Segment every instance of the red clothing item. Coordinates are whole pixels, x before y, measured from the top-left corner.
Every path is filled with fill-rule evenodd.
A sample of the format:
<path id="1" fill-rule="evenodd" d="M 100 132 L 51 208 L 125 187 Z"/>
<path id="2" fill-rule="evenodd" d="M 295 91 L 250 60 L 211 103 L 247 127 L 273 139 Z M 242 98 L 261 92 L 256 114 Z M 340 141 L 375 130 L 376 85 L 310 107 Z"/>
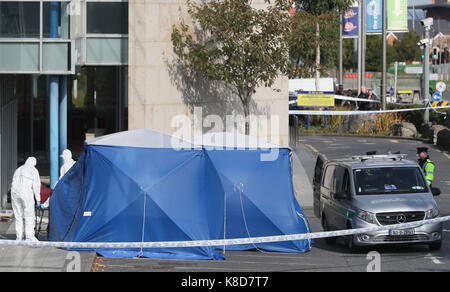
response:
<path id="1" fill-rule="evenodd" d="M 43 185 L 41 185 L 41 204 L 45 203 L 46 201 L 51 195 L 53 191 L 51 188 L 48 188 Z"/>

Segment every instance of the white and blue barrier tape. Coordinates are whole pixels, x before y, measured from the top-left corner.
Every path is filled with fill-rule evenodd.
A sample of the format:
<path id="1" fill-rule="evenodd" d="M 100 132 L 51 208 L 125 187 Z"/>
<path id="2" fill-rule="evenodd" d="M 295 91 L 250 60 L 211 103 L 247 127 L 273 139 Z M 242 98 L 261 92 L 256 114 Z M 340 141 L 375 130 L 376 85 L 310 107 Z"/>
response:
<path id="1" fill-rule="evenodd" d="M 372 114 L 393 113 L 398 112 L 417 111 L 429 109 L 435 110 L 444 109 L 450 109 L 450 106 L 443 106 L 441 107 L 433 107 L 411 108 L 405 109 L 383 110 L 360 111 L 357 110 L 349 111 L 334 111 L 326 110 L 328 111 L 310 110 L 290 110 L 289 113 L 291 115 L 357 115 Z"/>
<path id="2" fill-rule="evenodd" d="M 335 95 L 335 99 L 343 100 L 354 101 L 368 102 L 373 103 L 380 103 L 380 101 L 378 100 L 374 100 L 364 99 L 352 97 L 345 96 Z M 289 104 L 296 104 L 297 102 L 297 100 L 293 100 L 289 101 Z"/>
<path id="3" fill-rule="evenodd" d="M 226 246 L 248 244 L 253 244 L 288 241 L 304 240 L 351 235 L 366 233 L 371 233 L 379 231 L 395 229 L 413 228 L 428 224 L 440 223 L 450 220 L 450 216 L 445 216 L 432 219 L 392 225 L 378 226 L 364 228 L 322 232 L 286 235 L 245 238 L 231 239 L 209 240 L 181 241 L 149 242 L 62 242 L 40 241 L 36 242 L 28 241 L 4 240 L 0 240 L 0 245 L 9 245 L 35 247 L 49 247 L 60 248 L 83 249 L 104 249 L 111 248 L 115 249 L 130 248 L 171 248 L 217 246 Z"/>
<path id="4" fill-rule="evenodd" d="M 335 99 L 341 100 L 361 102 L 377 103 L 381 103 L 381 101 L 376 99 L 372 100 L 359 98 L 353 97 L 344 96 L 338 95 L 334 95 Z M 402 103 L 390 102 L 386 102 L 389 104 L 398 105 L 403 105 L 401 106 L 409 105 L 406 103 Z M 289 105 L 293 105 L 297 104 L 297 100 L 290 100 L 289 103 Z"/>

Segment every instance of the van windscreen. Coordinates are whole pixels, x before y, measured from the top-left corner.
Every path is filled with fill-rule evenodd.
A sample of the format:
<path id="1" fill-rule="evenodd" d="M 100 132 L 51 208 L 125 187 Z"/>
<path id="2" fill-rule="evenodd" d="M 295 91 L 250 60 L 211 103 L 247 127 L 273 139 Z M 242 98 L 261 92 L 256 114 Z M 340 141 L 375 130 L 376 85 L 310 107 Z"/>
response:
<path id="1" fill-rule="evenodd" d="M 419 167 L 380 167 L 378 168 L 369 168 L 355 169 L 354 172 L 355 187 L 357 195 L 368 195 L 410 193 L 421 193 L 428 192 L 428 188 Z"/>

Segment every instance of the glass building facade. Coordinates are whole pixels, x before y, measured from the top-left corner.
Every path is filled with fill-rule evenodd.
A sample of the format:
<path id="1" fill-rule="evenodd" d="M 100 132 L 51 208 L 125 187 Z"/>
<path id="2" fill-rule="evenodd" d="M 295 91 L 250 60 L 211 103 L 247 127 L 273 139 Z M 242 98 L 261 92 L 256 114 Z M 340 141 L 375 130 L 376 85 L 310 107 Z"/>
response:
<path id="1" fill-rule="evenodd" d="M 63 1 L 31 0 L 11 1 L 0 0 L 0 79 L 13 80 L 14 94 L 17 104 L 17 165 L 21 165 L 28 156 L 37 156 L 39 169 L 42 176 L 49 176 L 51 171 L 51 146 L 52 127 L 57 123 L 56 128 L 66 136 L 66 146 L 74 152 L 75 159 L 81 153 L 87 132 L 96 129 L 105 134 L 127 130 L 128 122 L 128 1 L 99 1 L 81 0 Z M 51 96 L 56 93 L 60 98 L 59 117 L 50 116 L 52 112 Z M 66 98 L 62 108 L 61 95 Z"/>

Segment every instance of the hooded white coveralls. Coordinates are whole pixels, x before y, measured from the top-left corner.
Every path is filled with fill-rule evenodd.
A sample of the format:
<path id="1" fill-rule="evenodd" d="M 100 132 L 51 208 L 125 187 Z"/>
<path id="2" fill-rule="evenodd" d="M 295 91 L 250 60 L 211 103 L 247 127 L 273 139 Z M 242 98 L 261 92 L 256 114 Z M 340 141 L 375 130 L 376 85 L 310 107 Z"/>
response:
<path id="1" fill-rule="evenodd" d="M 72 153 L 69 149 L 65 149 L 61 155 L 63 159 L 63 164 L 60 169 L 60 176 L 58 181 L 62 179 L 62 178 L 76 162 L 74 161 L 72 157 Z M 49 206 L 50 199 L 49 199 L 44 202 L 44 207 L 46 208 L 50 207 Z"/>
<path id="2" fill-rule="evenodd" d="M 75 162 L 72 158 L 72 153 L 69 149 L 65 149 L 62 154 L 63 162 L 63 164 L 60 170 L 60 175 L 59 180 L 64 176 L 75 163 Z"/>
<path id="3" fill-rule="evenodd" d="M 40 193 L 41 183 L 38 170 L 35 168 L 37 161 L 35 157 L 29 157 L 26 161 L 24 165 L 20 167 L 15 171 L 11 187 L 11 196 L 12 206 L 15 218 L 15 224 L 17 240 L 22 240 L 24 233 L 23 226 L 25 222 L 25 236 L 27 240 L 37 240 L 34 235 L 35 221 L 35 201 L 40 202 L 41 198 Z"/>

